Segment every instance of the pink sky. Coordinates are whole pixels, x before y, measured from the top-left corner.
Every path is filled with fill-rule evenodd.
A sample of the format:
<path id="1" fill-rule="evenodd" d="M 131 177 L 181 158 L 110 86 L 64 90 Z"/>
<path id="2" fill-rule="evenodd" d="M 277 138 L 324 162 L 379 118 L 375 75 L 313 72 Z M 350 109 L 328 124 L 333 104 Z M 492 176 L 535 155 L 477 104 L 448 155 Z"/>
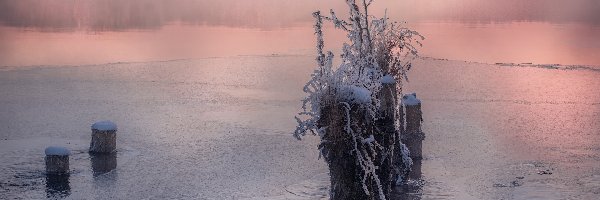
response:
<path id="1" fill-rule="evenodd" d="M 0 26 L 0 66 L 97 64 L 111 62 L 145 61 L 244 55 L 294 54 L 309 55 L 315 52 L 311 13 L 317 9 L 326 11 L 333 7 L 340 16 L 344 16 L 346 8 L 343 1 L 308 0 L 304 1 L 277 0 L 235 1 L 231 0 L 213 1 L 187 0 L 132 0 L 128 1 L 108 0 L 52 0 L 46 1 L 24 0 L 0 0 L 0 20 L 5 26 Z M 385 10 L 392 19 L 405 20 L 407 26 L 421 32 L 426 38 L 420 55 L 443 58 L 493 63 L 498 62 L 520 62 L 600 65 L 600 15 L 600 1 L 586 0 L 563 1 L 557 0 L 506 0 L 448 0 L 444 1 L 424 0 L 376 0 L 370 13 L 381 16 Z M 333 50 L 339 49 L 345 33 L 328 28 L 326 34 L 326 48 Z"/>

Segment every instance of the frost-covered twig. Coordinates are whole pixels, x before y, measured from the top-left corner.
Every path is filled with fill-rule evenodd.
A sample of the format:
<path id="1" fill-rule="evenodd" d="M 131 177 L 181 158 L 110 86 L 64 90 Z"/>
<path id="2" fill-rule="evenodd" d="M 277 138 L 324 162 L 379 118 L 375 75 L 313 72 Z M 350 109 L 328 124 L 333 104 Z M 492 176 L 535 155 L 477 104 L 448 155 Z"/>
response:
<path id="1" fill-rule="evenodd" d="M 411 62 L 418 55 L 417 46 L 421 46 L 420 42 L 423 38 L 419 33 L 402 27 L 394 22 L 389 22 L 386 14 L 383 18 L 377 19 L 368 14 L 368 8 L 373 0 L 362 0 L 362 12 L 355 0 L 345 0 L 349 10 L 349 18 L 345 20 L 339 19 L 332 9 L 328 16 L 324 16 L 318 11 L 314 13 L 317 56 L 317 69 L 311 74 L 311 78 L 302 89 L 307 95 L 302 101 L 302 110 L 296 118 L 298 125 L 294 133 L 295 138 L 300 139 L 310 132 L 314 135 L 319 135 L 321 139 L 319 146 L 320 155 L 330 164 L 332 148 L 341 143 L 348 143 L 351 147 L 349 154 L 353 155 L 356 164 L 361 170 L 360 178 L 363 191 L 368 195 L 376 195 L 381 199 L 385 199 L 385 190 L 377 171 L 383 160 L 390 159 L 394 153 L 395 145 L 400 145 L 398 135 L 392 134 L 391 138 L 399 143 L 385 144 L 378 142 L 376 138 L 383 138 L 384 133 L 373 123 L 381 117 L 378 113 L 381 107 L 378 95 L 382 87 L 382 80 L 384 76 L 392 76 L 396 81 L 397 92 L 402 93 L 402 81 L 407 79 L 407 72 L 412 66 Z M 349 42 L 343 44 L 342 51 L 342 61 L 339 66 L 333 67 L 333 53 L 328 51 L 324 54 L 323 27 L 323 20 L 331 22 L 336 28 L 347 32 Z M 333 193 L 340 185 L 334 184 L 332 188 L 332 198 L 339 194 Z M 336 120 L 345 120 L 341 127 L 336 129 Z M 403 164 L 410 164 L 410 160 L 403 160 Z M 323 119 L 324 115 L 328 115 L 328 120 Z M 341 109 L 342 113 L 337 113 L 336 109 Z M 397 105 L 395 113 L 399 112 Z M 332 116 L 337 114 L 342 116 Z"/>

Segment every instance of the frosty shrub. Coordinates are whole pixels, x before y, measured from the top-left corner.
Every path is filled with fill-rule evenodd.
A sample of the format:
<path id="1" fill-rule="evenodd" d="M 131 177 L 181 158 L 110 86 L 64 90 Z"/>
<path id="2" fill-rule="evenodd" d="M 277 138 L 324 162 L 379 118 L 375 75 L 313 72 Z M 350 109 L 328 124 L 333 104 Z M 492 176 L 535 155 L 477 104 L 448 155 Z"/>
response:
<path id="1" fill-rule="evenodd" d="M 308 133 L 320 136 L 321 140 L 319 147 L 320 154 L 328 164 L 332 178 L 330 194 L 331 199 L 386 199 L 389 193 L 390 185 L 405 175 L 400 171 L 410 168 L 411 162 L 406 149 L 400 141 L 399 123 L 397 117 L 392 117 L 392 131 L 384 130 L 378 124 L 385 116 L 380 115 L 382 83 L 395 82 L 394 92 L 402 94 L 402 82 L 407 79 L 407 72 L 411 67 L 411 61 L 418 56 L 416 46 L 421 46 L 422 36 L 416 32 L 403 27 L 398 22 L 390 22 L 387 16 L 377 18 L 367 13 L 372 0 L 364 0 L 358 3 L 354 0 L 346 0 L 349 10 L 349 18 L 345 20 L 339 19 L 332 9 L 327 16 L 318 11 L 314 12 L 317 56 L 317 69 L 311 74 L 311 78 L 302 89 L 308 96 L 303 100 L 302 111 L 296 117 L 298 125 L 293 135 L 300 140 Z M 323 28 L 323 21 L 331 22 L 335 28 L 345 31 L 349 40 L 343 44 L 340 65 L 336 67 L 332 65 L 334 56 L 330 50 L 324 53 Z M 394 152 L 401 152 L 400 163 L 390 167 L 386 163 L 391 163 Z M 394 113 L 400 113 L 399 107 L 394 98 Z M 401 177 L 391 177 L 394 173 Z"/>

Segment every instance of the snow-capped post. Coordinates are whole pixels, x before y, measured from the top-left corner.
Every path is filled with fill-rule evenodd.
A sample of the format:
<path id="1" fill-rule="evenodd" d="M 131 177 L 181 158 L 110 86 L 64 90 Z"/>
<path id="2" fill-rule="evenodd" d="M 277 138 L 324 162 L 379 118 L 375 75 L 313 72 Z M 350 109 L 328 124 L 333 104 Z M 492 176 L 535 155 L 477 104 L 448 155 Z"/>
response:
<path id="1" fill-rule="evenodd" d="M 110 121 L 102 121 L 94 123 L 91 127 L 92 133 L 92 137 L 89 150 L 90 153 L 113 153 L 116 149 L 116 136 L 117 128 L 116 124 Z"/>
<path id="2" fill-rule="evenodd" d="M 381 83 L 381 88 L 379 91 L 378 97 L 380 105 L 376 122 L 375 121 L 376 127 L 381 134 L 376 134 L 375 140 L 376 140 L 378 144 L 385 148 L 389 153 L 384 150 L 377 152 L 376 159 L 380 163 L 378 167 L 379 171 L 378 175 L 381 182 L 382 188 L 389 188 L 391 189 L 396 180 L 398 173 L 389 173 L 397 171 L 395 166 L 399 157 L 396 150 L 395 145 L 399 145 L 399 130 L 396 130 L 396 126 L 395 123 L 397 119 L 396 110 L 398 100 L 397 97 L 397 83 L 393 76 L 388 74 L 382 77 L 380 81 Z"/>
<path id="3" fill-rule="evenodd" d="M 46 173 L 52 175 L 57 175 L 68 174 L 69 172 L 69 160 L 70 150 L 64 147 L 52 146 L 45 148 L 45 155 Z"/>
<path id="4" fill-rule="evenodd" d="M 311 74 L 311 78 L 306 84 L 303 89 L 307 96 L 303 101 L 302 110 L 296 118 L 298 125 L 293 135 L 300 140 L 308 133 L 320 136 L 321 142 L 318 146 L 320 154 L 328 164 L 331 184 L 330 191 L 330 200 L 350 199 L 388 199 L 393 184 L 405 181 L 413 161 L 408 156 L 408 150 L 400 141 L 400 130 L 397 130 L 399 108 L 397 97 L 402 91 L 402 83 L 411 67 L 411 61 L 416 58 L 418 52 L 414 44 L 422 45 L 418 41 L 424 39 L 420 34 L 389 21 L 387 17 L 377 18 L 367 13 L 372 0 L 364 0 L 358 4 L 356 0 L 346 0 L 350 13 L 348 20 L 339 19 L 332 9 L 326 17 L 318 11 L 314 13 L 317 56 L 317 69 Z M 334 27 L 347 32 L 349 43 L 344 43 L 341 56 L 342 61 L 339 67 L 333 67 L 334 54 L 330 51 L 324 52 L 323 28 L 323 21 L 333 22 Z"/>
<path id="5" fill-rule="evenodd" d="M 389 75 L 386 75 L 381 78 L 381 89 L 379 92 L 380 105 L 380 109 L 379 116 L 387 118 L 391 118 L 390 119 L 393 126 L 393 118 L 389 117 L 395 117 L 394 113 L 396 112 L 397 93 L 396 86 L 396 82 L 393 76 Z"/>
<path id="6" fill-rule="evenodd" d="M 330 192 L 332 200 L 351 199 L 368 199 L 369 196 L 363 191 L 363 186 L 368 188 L 373 192 L 371 185 L 362 184 L 362 176 L 363 170 L 361 166 L 357 165 L 356 160 L 361 159 L 353 151 L 356 147 L 356 137 L 351 137 L 347 134 L 346 129 L 348 125 L 344 122 L 352 122 L 358 124 L 363 123 L 364 119 L 360 114 L 365 110 L 361 110 L 359 104 L 337 104 L 336 96 L 330 96 L 328 101 L 334 103 L 324 105 L 321 109 L 322 116 L 319 121 L 319 127 L 327 127 L 327 134 L 323 134 L 321 140 L 323 141 L 319 146 L 321 153 L 328 164 L 331 184 Z M 369 137 L 363 142 L 372 142 L 373 138 Z M 346 109 L 353 106 L 354 110 Z M 362 141 L 358 141 L 363 145 Z"/>
<path id="7" fill-rule="evenodd" d="M 414 159 L 422 159 L 422 142 L 425 136 L 422 130 L 422 120 L 421 101 L 417 98 L 416 93 L 411 93 L 403 96 L 402 103 L 404 107 L 405 111 L 406 126 L 405 131 L 406 134 L 404 135 L 403 140 L 407 147 L 410 152 L 410 157 Z"/>

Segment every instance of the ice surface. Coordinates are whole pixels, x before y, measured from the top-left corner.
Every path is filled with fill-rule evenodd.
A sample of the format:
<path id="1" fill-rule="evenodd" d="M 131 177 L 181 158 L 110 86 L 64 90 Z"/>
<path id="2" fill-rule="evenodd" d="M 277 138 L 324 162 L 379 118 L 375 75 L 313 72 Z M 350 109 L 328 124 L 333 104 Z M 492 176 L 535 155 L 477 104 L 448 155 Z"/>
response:
<path id="1" fill-rule="evenodd" d="M 70 169 L 75 172 L 69 179 L 71 194 L 67 199 L 196 199 L 239 199 L 283 195 L 285 186 L 296 184 L 327 169 L 316 148 L 319 142 L 319 137 L 308 137 L 300 143 L 289 135 L 289 131 L 295 127 L 295 121 L 289 119 L 297 112 L 299 99 L 304 96 L 300 89 L 306 81 L 304 74 L 309 74 L 313 69 L 302 67 L 313 61 L 305 57 L 285 56 L 242 56 L 231 58 L 216 58 L 159 62 L 107 64 L 90 66 L 56 67 L 0 72 L 0 89 L 5 95 L 0 96 L 0 125 L 5 128 L 0 133 L 0 168 L 0 175 L 0 199 L 47 199 L 43 158 L 39 154 L 49 145 L 65 146 L 72 150 Z M 116 170 L 95 177 L 90 163 L 89 138 L 83 135 L 99 117 L 117 122 L 119 131 L 127 130 L 127 134 L 119 139 Z M 53 139 L 38 142 L 39 138 Z M 48 123 L 48 117 L 52 117 L 52 123 Z"/>
<path id="2" fill-rule="evenodd" d="M 407 94 L 403 96 L 402 103 L 405 105 L 417 105 L 421 103 L 421 101 L 416 97 L 416 93 L 410 93 L 412 94 Z"/>
<path id="3" fill-rule="evenodd" d="M 94 123 L 91 127 L 91 129 L 93 129 L 101 131 L 108 131 L 117 130 L 117 126 L 116 124 L 112 122 L 107 120 L 108 121 L 102 121 Z"/>
<path id="4" fill-rule="evenodd" d="M 381 79 L 381 83 L 384 84 L 391 84 L 396 82 L 393 76 L 392 76 L 388 74 L 388 75 L 383 76 Z"/>
<path id="5" fill-rule="evenodd" d="M 75 173 L 69 178 L 71 194 L 67 199 L 236 199 L 252 198 L 267 199 L 288 194 L 287 189 L 312 196 L 299 198 L 311 199 L 326 190 L 328 179 L 303 184 L 316 174 L 327 173 L 327 167 L 318 154 L 319 137 L 308 137 L 299 142 L 288 134 L 296 125 L 293 117 L 304 94 L 300 89 L 313 69 L 313 56 L 258 57 L 242 57 L 46 68 L 0 72 L 0 107 L 5 112 L 0 112 L 0 176 L 0 199 L 47 199 L 42 151 L 49 145 L 65 146 L 72 150 L 70 166 Z M 419 97 L 428 100 L 422 110 L 425 116 L 423 130 L 428 135 L 423 144 L 422 168 L 415 169 L 415 180 L 424 180 L 410 199 L 520 199 L 559 187 L 548 194 L 567 199 L 593 199 L 598 196 L 600 153 L 600 95 L 597 91 L 600 84 L 600 73 L 588 70 L 558 70 L 538 68 L 510 67 L 458 61 L 416 60 L 409 76 L 411 82 L 404 85 L 406 91 L 420 91 Z M 118 169 L 94 178 L 90 167 L 89 138 L 81 136 L 99 116 L 123 123 L 118 128 L 128 133 L 118 141 L 122 151 L 117 151 Z M 494 183 L 509 185 L 517 177 L 524 177 L 522 187 L 493 188 Z M 553 169 L 554 175 L 537 175 L 538 170 Z M 98 96 L 98 92 L 112 94 Z"/>
<path id="6" fill-rule="evenodd" d="M 52 155 L 59 156 L 67 156 L 71 154 L 70 150 L 64 147 L 56 146 L 50 146 L 45 149 L 45 154 L 48 156 Z"/>

